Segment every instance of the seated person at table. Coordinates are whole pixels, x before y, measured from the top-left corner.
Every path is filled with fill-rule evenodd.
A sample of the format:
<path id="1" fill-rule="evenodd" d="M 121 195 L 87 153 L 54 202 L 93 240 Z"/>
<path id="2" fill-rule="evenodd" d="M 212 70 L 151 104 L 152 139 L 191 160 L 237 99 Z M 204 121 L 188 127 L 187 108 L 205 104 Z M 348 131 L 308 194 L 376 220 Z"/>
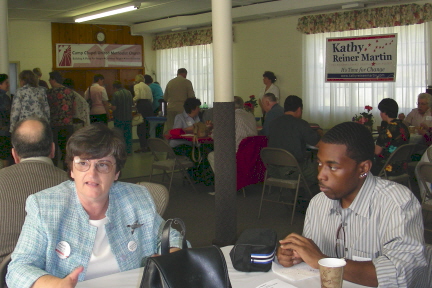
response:
<path id="1" fill-rule="evenodd" d="M 184 103 L 184 111 L 180 114 L 176 114 L 174 121 L 173 129 L 181 128 L 186 134 L 192 134 L 194 129 L 193 124 L 199 122 L 200 122 L 199 114 L 200 110 L 201 100 L 194 98 L 187 98 Z M 171 146 L 176 154 L 181 155 L 190 156 L 192 142 L 187 140 L 182 140 L 174 139 L 169 141 L 170 146 Z"/>
<path id="2" fill-rule="evenodd" d="M 263 96 L 262 101 L 262 108 L 265 112 L 265 120 L 263 125 L 263 129 L 261 130 L 259 134 L 262 135 L 268 136 L 269 134 L 269 127 L 271 122 L 275 119 L 284 114 L 284 109 L 278 104 L 278 100 L 274 94 L 272 93 L 267 93 Z"/>
<path id="3" fill-rule="evenodd" d="M 79 130 L 71 136 L 67 144 L 67 154 L 66 159 L 72 180 L 29 196 L 26 205 L 27 214 L 18 243 L 12 255 L 12 261 L 9 265 L 6 280 L 9 288 L 38 287 L 75 287 L 77 282 L 141 267 L 143 258 L 157 254 L 161 238 L 161 226 L 165 222 L 157 213 L 152 197 L 145 187 L 116 181 L 127 159 L 125 143 L 121 134 L 117 129 L 111 130 L 105 125 L 96 123 Z M 181 237 L 176 230 L 170 236 L 170 243 L 175 247 L 181 247 Z M 172 251 L 179 249 L 171 247 Z"/>
<path id="4" fill-rule="evenodd" d="M 412 111 L 405 117 L 404 113 L 399 114 L 398 117 L 407 126 L 412 126 L 419 127 L 423 125 L 421 124 L 425 124 L 429 127 L 432 127 L 432 113 L 430 108 L 432 105 L 432 95 L 425 93 L 420 93 L 418 96 L 417 107 L 419 108 L 412 109 Z"/>
<path id="5" fill-rule="evenodd" d="M 268 147 L 284 149 L 291 153 L 297 160 L 307 181 L 313 184 L 317 182 L 316 178 L 317 172 L 317 162 L 311 162 L 306 156 L 306 143 L 315 147 L 320 139 L 320 134 L 316 131 L 312 129 L 307 121 L 301 119 L 302 115 L 303 107 L 302 99 L 294 95 L 290 95 L 285 99 L 284 106 L 285 114 L 271 121 L 270 125 L 268 139 L 269 137 Z M 270 166 L 269 168 L 269 172 L 273 177 L 283 179 L 297 179 L 298 174 L 289 167 L 282 167 L 282 168 Z"/>
<path id="6" fill-rule="evenodd" d="M 258 134 L 256 126 L 256 122 L 255 118 L 253 114 L 244 110 L 244 102 L 242 98 L 238 96 L 234 96 L 235 114 L 235 123 L 236 145 L 236 151 L 238 150 L 238 146 L 243 139 L 250 136 L 255 136 Z"/>
<path id="7" fill-rule="evenodd" d="M 389 98 L 385 98 L 379 103 L 378 108 L 380 110 L 380 114 L 383 121 L 375 146 L 375 162 L 372 169 L 373 175 L 378 175 L 381 170 L 392 153 L 400 146 L 405 144 L 409 144 L 410 133 L 406 125 L 402 123 L 402 121 L 396 118 L 398 111 L 398 105 L 396 101 Z M 388 175 L 399 175 L 404 173 L 405 169 L 402 162 L 400 165 L 396 164 L 387 166 L 386 169 Z"/>
<path id="8" fill-rule="evenodd" d="M 302 237 L 294 232 L 281 241 L 277 254 L 279 263 L 288 268 L 303 261 L 313 268 L 318 268 L 318 260 L 329 257 L 347 258 L 343 276 L 345 280 L 366 286 L 393 287 L 419 287 L 426 270 L 426 262 L 424 252 L 424 231 L 420 204 L 411 191 L 405 186 L 373 176 L 370 171 L 374 154 L 374 143 L 370 131 L 362 125 L 354 122 L 346 122 L 335 126 L 325 134 L 319 144 L 318 157 L 318 179 L 321 192 L 312 199 L 307 210 Z"/>

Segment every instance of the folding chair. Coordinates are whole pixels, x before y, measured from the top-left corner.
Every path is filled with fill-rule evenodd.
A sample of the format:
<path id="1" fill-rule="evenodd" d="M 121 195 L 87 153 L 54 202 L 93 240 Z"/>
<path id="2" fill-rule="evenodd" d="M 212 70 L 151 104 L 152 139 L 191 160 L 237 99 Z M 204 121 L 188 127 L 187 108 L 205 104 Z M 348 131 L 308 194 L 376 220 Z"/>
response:
<path id="1" fill-rule="evenodd" d="M 386 168 L 389 165 L 391 165 L 397 162 L 402 163 L 406 163 L 406 166 L 411 161 L 411 157 L 412 153 L 416 146 L 416 144 L 406 144 L 399 147 L 390 155 L 385 164 L 379 173 L 378 177 L 396 182 L 401 184 L 408 183 L 409 190 L 411 190 L 410 175 L 406 172 L 400 175 L 394 176 L 388 175 Z"/>
<path id="2" fill-rule="evenodd" d="M 279 203 L 293 206 L 293 209 L 291 219 L 291 226 L 294 218 L 295 209 L 297 202 L 298 195 L 299 189 L 303 181 L 303 186 L 312 198 L 313 196 L 311 192 L 301 169 L 295 157 L 290 153 L 284 149 L 270 148 L 262 148 L 260 155 L 263 162 L 267 168 L 265 176 L 261 199 L 258 217 L 259 219 L 260 217 L 262 206 L 262 202 L 265 201 Z M 292 203 L 279 200 L 281 199 L 280 194 L 278 200 L 264 199 L 265 189 L 266 186 L 275 186 L 280 188 L 295 189 L 295 195 Z M 299 174 L 296 180 L 280 179 L 271 177 L 269 174 L 268 165 L 272 165 L 280 167 L 291 167 L 297 170 Z"/>
<path id="3" fill-rule="evenodd" d="M 197 192 L 193 182 L 187 172 L 187 169 L 195 167 L 195 165 L 188 157 L 184 156 L 180 156 L 175 154 L 171 146 L 165 141 L 159 138 L 148 138 L 148 145 L 154 157 L 155 162 L 153 162 L 150 177 L 149 182 L 151 182 L 153 174 L 153 169 L 158 169 L 163 170 L 164 174 L 167 174 L 166 171 L 170 172 L 170 181 L 168 191 L 170 191 L 174 174 L 174 171 L 179 170 L 183 173 L 184 177 L 188 180 L 195 192 Z M 166 159 L 163 159 L 160 155 L 160 153 L 166 153 Z"/>
<path id="4" fill-rule="evenodd" d="M 156 207 L 157 213 L 162 216 L 165 211 L 169 201 L 169 192 L 167 188 L 163 185 L 154 183 L 146 182 L 139 182 L 138 185 L 141 185 L 147 188 L 152 197 Z"/>
<path id="5" fill-rule="evenodd" d="M 431 189 L 432 177 L 432 163 L 424 162 L 422 162 L 417 165 L 416 169 L 416 173 L 418 176 L 419 185 L 421 185 L 424 189 L 424 193 L 421 193 L 422 203 L 422 210 L 426 211 L 426 213 L 425 222 L 426 222 L 429 212 L 432 211 L 432 193 Z M 428 229 L 424 229 L 432 232 L 432 229 Z"/>

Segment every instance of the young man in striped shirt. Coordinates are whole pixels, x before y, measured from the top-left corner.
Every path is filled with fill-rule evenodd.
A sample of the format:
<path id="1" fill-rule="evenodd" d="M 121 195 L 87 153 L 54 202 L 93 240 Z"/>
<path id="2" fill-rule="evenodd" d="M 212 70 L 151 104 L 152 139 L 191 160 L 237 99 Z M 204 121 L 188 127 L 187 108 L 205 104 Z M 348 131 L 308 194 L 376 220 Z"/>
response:
<path id="1" fill-rule="evenodd" d="M 280 241 L 281 245 L 278 251 L 278 260 L 283 266 L 290 267 L 303 261 L 314 268 L 318 268 L 318 260 L 329 257 L 345 258 L 347 262 L 344 271 L 344 279 L 361 285 L 378 287 L 422 287 L 427 265 L 424 254 L 424 231 L 420 204 L 408 188 L 393 182 L 374 177 L 370 172 L 374 151 L 374 142 L 370 132 L 363 125 L 353 122 L 345 122 L 334 127 L 324 135 L 319 144 L 318 159 L 318 179 L 321 192 L 312 199 L 308 208 L 304 225 L 303 236 L 293 233 Z"/>

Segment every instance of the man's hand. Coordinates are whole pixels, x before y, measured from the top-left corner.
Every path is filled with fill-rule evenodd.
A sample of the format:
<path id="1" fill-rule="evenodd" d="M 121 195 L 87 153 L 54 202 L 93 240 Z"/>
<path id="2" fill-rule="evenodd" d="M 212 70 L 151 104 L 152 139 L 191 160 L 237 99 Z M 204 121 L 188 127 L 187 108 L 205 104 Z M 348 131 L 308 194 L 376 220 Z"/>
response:
<path id="1" fill-rule="evenodd" d="M 405 118 L 405 114 L 404 113 L 400 113 L 398 116 L 399 119 L 403 121 Z"/>
<path id="2" fill-rule="evenodd" d="M 318 261 L 323 258 L 327 258 L 327 256 L 323 254 L 315 243 L 310 239 L 301 236 L 295 233 L 291 233 L 293 234 L 288 235 L 285 239 L 280 241 L 281 249 L 285 250 L 289 249 L 293 250 L 293 255 L 296 259 L 296 260 L 300 259 L 306 263 L 313 268 L 317 269 L 319 268 Z M 279 258 L 279 250 L 278 252 L 278 260 Z M 293 259 L 293 264 L 296 264 Z"/>
<path id="3" fill-rule="evenodd" d="M 282 266 L 286 267 L 290 267 L 297 264 L 301 263 L 302 261 L 301 257 L 294 251 L 291 249 L 286 249 L 281 246 L 278 248 L 277 255 L 278 261 Z M 279 241 L 282 242 L 283 240 Z"/>

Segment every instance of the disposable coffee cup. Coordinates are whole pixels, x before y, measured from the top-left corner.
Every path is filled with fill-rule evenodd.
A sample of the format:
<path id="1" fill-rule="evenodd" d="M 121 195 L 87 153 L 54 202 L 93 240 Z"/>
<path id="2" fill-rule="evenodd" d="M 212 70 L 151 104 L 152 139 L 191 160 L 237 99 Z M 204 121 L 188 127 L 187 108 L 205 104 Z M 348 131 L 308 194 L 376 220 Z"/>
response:
<path id="1" fill-rule="evenodd" d="M 416 133 L 416 127 L 414 126 L 409 126 L 409 132 L 412 134 Z"/>
<path id="2" fill-rule="evenodd" d="M 320 274 L 321 284 L 321 288 L 342 288 L 343 280 L 343 270 L 346 263 L 345 259 L 331 258 L 324 258 L 318 261 Z"/>

